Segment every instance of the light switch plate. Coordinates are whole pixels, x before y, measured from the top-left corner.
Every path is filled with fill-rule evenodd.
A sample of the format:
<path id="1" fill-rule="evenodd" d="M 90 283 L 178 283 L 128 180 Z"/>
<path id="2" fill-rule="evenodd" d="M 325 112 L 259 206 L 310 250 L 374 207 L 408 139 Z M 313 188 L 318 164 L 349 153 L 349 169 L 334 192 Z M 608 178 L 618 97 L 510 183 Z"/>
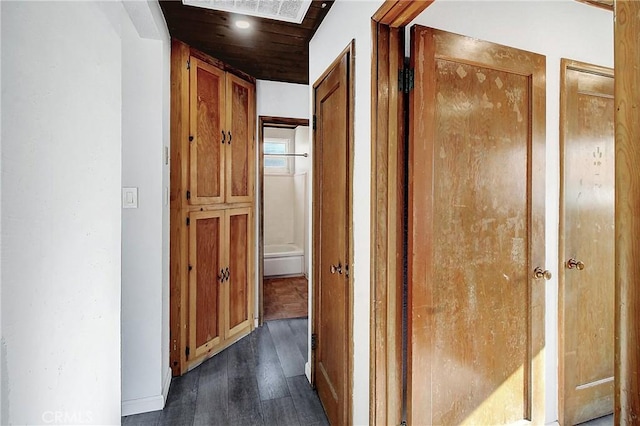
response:
<path id="1" fill-rule="evenodd" d="M 138 187 L 122 187 L 122 208 L 128 209 L 129 208 L 138 208 Z"/>

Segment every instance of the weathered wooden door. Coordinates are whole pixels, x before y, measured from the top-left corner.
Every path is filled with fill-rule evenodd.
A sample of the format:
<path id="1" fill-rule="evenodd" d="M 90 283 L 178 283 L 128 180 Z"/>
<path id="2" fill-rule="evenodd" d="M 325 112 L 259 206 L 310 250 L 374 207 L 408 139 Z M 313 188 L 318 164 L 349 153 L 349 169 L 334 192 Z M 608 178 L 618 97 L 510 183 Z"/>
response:
<path id="1" fill-rule="evenodd" d="M 497 425 L 519 423 L 544 424 L 544 340 L 545 278 L 550 276 L 544 265 L 544 218 L 545 58 L 540 55 L 415 25 L 411 34 L 411 63 L 414 70 L 415 88 L 410 94 L 409 199 L 409 289 L 408 420 L 412 425 Z"/>
<path id="2" fill-rule="evenodd" d="M 253 258 L 252 254 L 254 245 L 251 229 L 253 221 L 250 207 L 230 209 L 226 211 L 225 228 L 227 247 L 226 253 L 228 269 L 226 271 L 226 279 L 224 284 L 226 308 L 225 313 L 225 340 L 240 334 L 245 334 L 251 330 L 253 297 L 252 299 Z"/>
<path id="3" fill-rule="evenodd" d="M 614 82 L 612 70 L 564 60 L 562 66 L 564 71 L 561 114 L 562 131 L 561 164 L 562 176 L 561 187 L 560 282 L 561 390 L 560 405 L 564 415 L 563 424 L 572 425 L 605 415 L 613 412 L 614 393 L 614 316 L 615 311 L 614 206 L 615 171 L 614 166 Z"/>
<path id="4" fill-rule="evenodd" d="M 314 142 L 314 181 L 315 187 L 314 226 L 314 290 L 315 308 L 313 312 L 315 341 L 317 345 L 314 352 L 314 380 L 321 401 L 331 424 L 338 425 L 348 423 L 348 406 L 350 396 L 348 390 L 351 329 L 350 309 L 349 250 L 349 212 L 348 208 L 349 192 L 349 80 L 348 75 L 350 53 L 345 53 L 314 87 L 316 126 Z"/>
<path id="5" fill-rule="evenodd" d="M 192 212 L 189 217 L 190 222 L 189 229 L 189 263 L 190 267 L 189 276 L 189 338 L 190 358 L 196 358 L 211 351 L 223 339 L 222 321 L 224 309 L 221 289 L 224 282 L 224 211 L 218 211 Z"/>
<path id="6" fill-rule="evenodd" d="M 192 56 L 190 60 L 190 112 L 189 116 L 190 136 L 190 187 L 191 193 L 190 204 L 202 204 L 219 203 L 224 201 L 224 177 L 225 171 L 223 159 L 226 137 L 226 118 L 224 110 L 225 102 L 225 72 L 222 70 Z"/>
<path id="7" fill-rule="evenodd" d="M 254 174 L 255 167 L 251 166 L 254 161 L 255 131 L 255 116 L 254 85 L 227 72 L 226 79 L 226 98 L 227 102 L 226 109 L 227 118 L 226 153 L 226 201 L 230 203 L 247 202 L 253 202 Z"/>

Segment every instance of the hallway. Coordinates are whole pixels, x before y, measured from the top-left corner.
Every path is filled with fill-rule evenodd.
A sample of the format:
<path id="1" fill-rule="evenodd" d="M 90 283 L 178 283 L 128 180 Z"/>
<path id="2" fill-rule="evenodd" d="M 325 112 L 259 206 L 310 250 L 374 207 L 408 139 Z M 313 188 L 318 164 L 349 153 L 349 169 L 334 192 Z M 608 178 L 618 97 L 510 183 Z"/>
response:
<path id="1" fill-rule="evenodd" d="M 267 322 L 248 336 L 205 362 L 197 368 L 181 377 L 173 378 L 164 410 L 121 418 L 124 426 L 205 425 L 328 425 L 327 420 L 316 393 L 312 390 L 304 374 L 307 351 L 307 318 Z"/>

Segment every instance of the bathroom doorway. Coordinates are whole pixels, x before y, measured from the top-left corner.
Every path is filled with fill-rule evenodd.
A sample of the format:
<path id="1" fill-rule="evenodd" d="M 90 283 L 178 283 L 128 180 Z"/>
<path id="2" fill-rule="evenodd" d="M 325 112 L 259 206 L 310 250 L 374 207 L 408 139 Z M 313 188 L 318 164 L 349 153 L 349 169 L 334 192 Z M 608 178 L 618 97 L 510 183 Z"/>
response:
<path id="1" fill-rule="evenodd" d="M 258 259 L 259 294 L 258 301 L 259 323 L 270 320 L 278 319 L 307 317 L 309 291 L 308 278 L 310 259 L 310 207 L 311 138 L 309 120 L 279 117 L 268 117 L 260 116 L 259 120 L 258 175 L 260 219 L 258 237 L 259 252 Z"/>

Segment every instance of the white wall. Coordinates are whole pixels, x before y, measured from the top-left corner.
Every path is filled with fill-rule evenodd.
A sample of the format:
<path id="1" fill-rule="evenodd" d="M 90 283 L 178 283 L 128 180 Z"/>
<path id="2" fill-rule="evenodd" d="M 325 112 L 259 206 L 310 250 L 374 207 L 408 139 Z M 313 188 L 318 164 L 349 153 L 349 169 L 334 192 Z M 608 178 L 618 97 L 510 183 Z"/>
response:
<path id="1" fill-rule="evenodd" d="M 310 82 L 314 83 L 340 53 L 355 39 L 355 96 L 353 204 L 354 259 L 351 260 L 354 286 L 353 315 L 358 320 L 353 323 L 354 355 L 358 361 L 354 363 L 353 392 L 353 423 L 357 425 L 369 424 L 369 354 L 370 300 L 370 203 L 371 159 L 370 120 L 371 90 L 371 17 L 382 3 L 381 1 L 337 1 L 333 5 L 310 43 L 310 56 L 309 72 Z"/>
<path id="2" fill-rule="evenodd" d="M 120 201 L 121 167 L 121 44 L 119 24 L 122 8 L 118 3 L 2 2 L 2 161 L 2 263 L 3 424 L 39 424 L 49 422 L 87 424 L 118 424 L 120 420 L 120 293 L 121 220 Z"/>
<path id="3" fill-rule="evenodd" d="M 170 381 L 168 335 L 168 208 L 166 193 L 169 165 L 165 164 L 164 147 L 169 145 L 169 131 L 168 127 L 170 39 L 158 4 L 137 1 L 124 3 L 128 15 L 123 15 L 122 34 L 122 186 L 138 188 L 138 209 L 122 209 L 122 415 L 162 409 Z"/>
<path id="4" fill-rule="evenodd" d="M 301 200 L 301 202 L 296 202 L 294 216 L 299 220 L 295 223 L 294 236 L 295 244 L 303 248 L 305 260 L 305 268 L 304 273 L 308 276 L 309 272 L 311 231 L 310 227 L 311 203 L 310 193 L 311 183 L 311 153 L 310 126 L 300 126 L 295 129 L 295 141 L 296 153 L 300 154 L 307 153 L 309 157 L 295 157 L 295 175 L 294 189 L 297 200 Z"/>
<path id="5" fill-rule="evenodd" d="M 294 223 L 295 219 L 294 210 L 295 203 L 294 184 L 293 176 L 287 175 L 269 175 L 265 174 L 264 179 L 264 245 L 283 244 L 289 244 L 294 242 Z"/>
<path id="6" fill-rule="evenodd" d="M 551 422 L 558 419 L 558 374 L 557 370 L 558 344 L 558 296 L 557 272 L 558 259 L 559 171 L 559 121 L 560 57 L 613 67 L 613 24 L 611 12 L 570 0 L 540 1 L 463 1 L 437 0 L 416 19 L 415 23 L 490 41 L 546 55 L 547 60 L 546 87 L 546 256 L 546 268 L 553 272 L 553 278 L 546 283 L 546 351 L 545 355 L 546 373 L 546 421 Z"/>
<path id="7" fill-rule="evenodd" d="M 308 85 L 297 84 L 262 80 L 256 80 L 256 87 L 257 109 L 257 116 L 268 116 L 292 118 L 309 118 L 309 96 Z"/>

